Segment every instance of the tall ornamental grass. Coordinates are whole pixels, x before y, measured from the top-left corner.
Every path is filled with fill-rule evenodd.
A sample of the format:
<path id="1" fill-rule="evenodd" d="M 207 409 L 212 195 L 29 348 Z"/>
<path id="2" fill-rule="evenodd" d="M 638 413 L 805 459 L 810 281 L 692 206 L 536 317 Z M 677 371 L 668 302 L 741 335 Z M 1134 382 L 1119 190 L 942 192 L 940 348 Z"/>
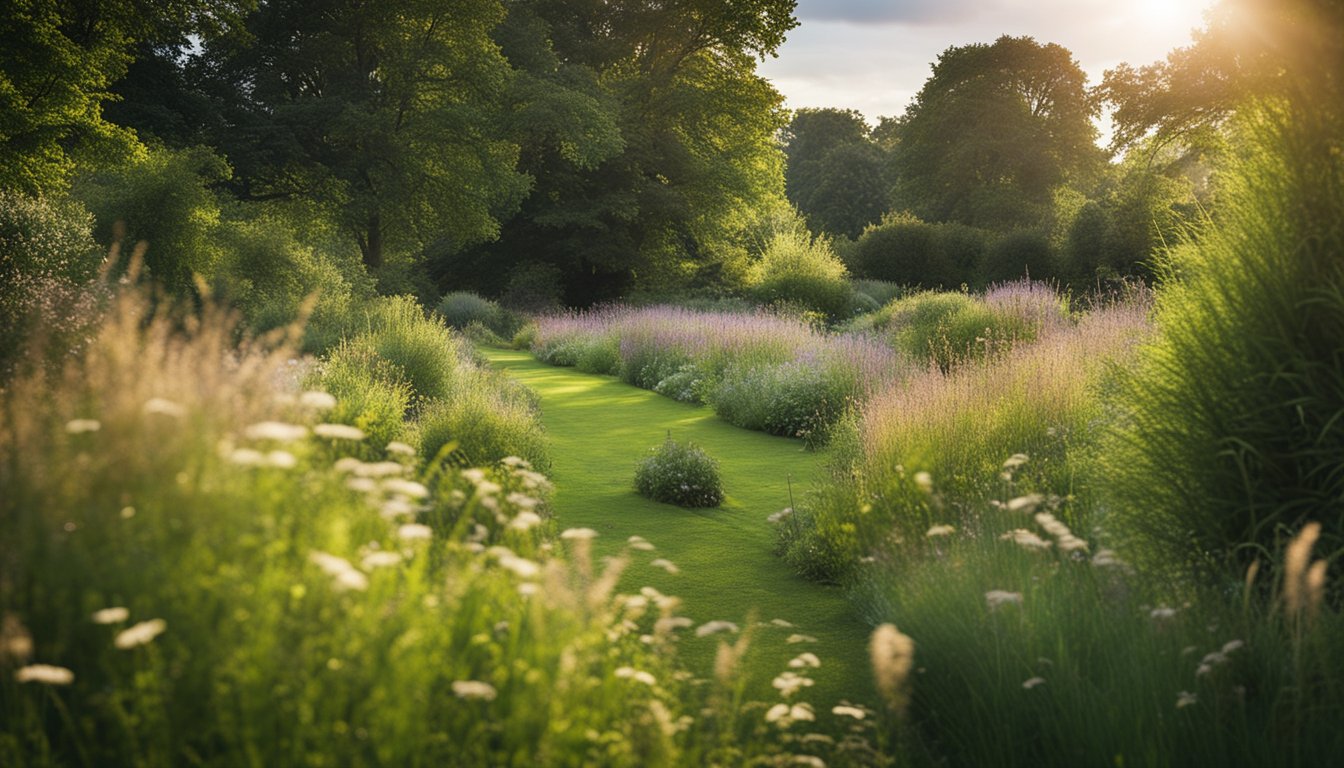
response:
<path id="1" fill-rule="evenodd" d="M 735 674 L 746 641 L 725 645 L 714 672 L 697 679 L 676 663 L 675 649 L 689 622 L 676 615 L 678 600 L 654 591 L 622 596 L 613 589 L 632 552 L 597 568 L 588 554 L 595 531 L 579 528 L 548 537 L 547 481 L 520 458 L 463 470 L 419 456 L 404 443 L 376 446 L 376 460 L 354 456 L 370 437 L 355 427 L 326 421 L 340 402 L 324 391 L 298 392 L 289 344 L 236 346 L 231 318 L 208 306 L 201 316 L 157 308 L 132 291 L 121 296 L 86 351 L 60 374 L 23 373 L 0 396 L 0 750 L 3 765 L 682 765 L 806 758 L 846 764 L 834 740 L 806 740 L 792 723 L 818 719 L 796 699 L 787 723 L 765 702 L 743 703 Z"/>
<path id="2" fill-rule="evenodd" d="M 1165 257 L 1166 285 L 1157 297 L 1157 333 L 1123 390 L 1123 416 L 1107 445 L 1112 527 L 1124 532 L 1155 563 L 1169 563 L 1182 572 L 1236 578 L 1253 560 L 1269 560 L 1289 534 L 1312 520 L 1322 525 L 1322 547 L 1337 554 L 1344 546 L 1344 331 L 1344 161 L 1339 149 L 1338 124 L 1312 105 L 1310 114 L 1269 104 L 1246 110 L 1238 126 L 1247 153 L 1224 174 L 1218 212 L 1195 241 L 1176 248 Z"/>
<path id="3" fill-rule="evenodd" d="M 906 542 L 919 542 L 927 528 L 941 524 L 977 528 L 982 501 L 995 493 L 993 480 L 1004 457 L 1021 452 L 1033 457 L 1028 472 L 1018 480 L 1039 490 L 1064 495 L 1084 492 L 1076 486 L 1078 446 L 1086 444 L 1105 408 L 1101 392 L 1111 363 L 1126 360 L 1147 326 L 1142 306 L 1117 306 L 1091 314 L 1071 330 L 1061 331 L 986 364 L 959 368 L 947 373 L 933 369 L 891 387 L 866 402 L 854 418 L 844 422 L 836 439 L 831 479 L 821 484 L 795 524 L 780 529 L 788 536 L 782 546 L 797 568 L 838 580 L 862 557 L 871 556 Z"/>
<path id="4" fill-rule="evenodd" d="M 637 309 L 616 307 L 540 317 L 530 341 L 533 354 L 544 362 L 618 376 L 630 383 L 687 402 L 708 403 L 727 421 L 747 428 L 822 440 L 845 410 L 889 383 L 907 375 L 912 367 L 888 345 L 865 334 L 828 334 L 802 321 L 770 313 L 707 312 L 668 306 Z"/>

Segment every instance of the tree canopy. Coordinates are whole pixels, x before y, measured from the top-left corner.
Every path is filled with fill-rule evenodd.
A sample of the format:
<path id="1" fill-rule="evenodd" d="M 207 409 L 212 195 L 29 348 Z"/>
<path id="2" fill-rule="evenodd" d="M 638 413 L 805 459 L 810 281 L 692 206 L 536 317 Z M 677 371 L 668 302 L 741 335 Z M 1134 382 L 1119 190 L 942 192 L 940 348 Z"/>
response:
<path id="1" fill-rule="evenodd" d="M 1042 45 L 1029 37 L 1003 37 L 991 45 L 975 44 L 950 48 L 940 55 L 931 76 L 893 129 L 896 202 L 927 220 L 960 222 L 977 226 L 1006 227 L 1041 218 L 1059 184 L 1094 173 L 1103 157 L 1095 145 L 1097 130 L 1092 121 L 1098 107 L 1085 88 L 1085 75 L 1068 50 L 1054 43 Z"/>
<path id="2" fill-rule="evenodd" d="M 786 192 L 790 201 L 805 217 L 813 230 L 855 239 L 866 226 L 879 220 L 888 207 L 888 183 L 884 173 L 885 156 L 870 138 L 868 128 L 861 114 L 852 110 L 826 109 L 800 109 L 782 133 L 786 165 Z"/>

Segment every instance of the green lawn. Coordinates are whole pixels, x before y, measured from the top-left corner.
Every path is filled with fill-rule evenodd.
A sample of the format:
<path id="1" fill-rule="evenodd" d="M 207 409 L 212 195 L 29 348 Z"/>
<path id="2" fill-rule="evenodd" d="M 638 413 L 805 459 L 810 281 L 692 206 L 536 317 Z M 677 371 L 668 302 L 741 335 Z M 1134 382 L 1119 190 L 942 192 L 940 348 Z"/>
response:
<path id="1" fill-rule="evenodd" d="M 823 665 L 811 673 L 817 684 L 794 698 L 812 703 L 824 719 L 841 698 L 875 705 L 866 652 L 868 629 L 856 618 L 840 589 L 818 585 L 795 576 L 771 551 L 774 535 L 766 516 L 789 505 L 788 478 L 792 477 L 795 497 L 808 487 L 824 456 L 804 450 L 801 442 L 737 428 L 717 418 L 709 408 L 681 403 L 606 376 L 595 376 L 539 363 L 526 352 L 485 348 L 480 351 L 495 365 L 540 395 L 543 420 L 552 441 L 554 499 L 558 528 L 589 527 L 599 532 L 597 552 L 604 555 L 622 550 L 629 535 L 642 535 L 658 548 L 651 552 L 636 552 L 620 589 L 629 592 L 647 584 L 684 600 L 682 613 L 699 622 L 722 619 L 745 626 L 750 615 L 766 626 L 757 627 L 747 668 L 749 697 L 772 702 L 779 699 L 769 682 L 800 652 L 812 651 Z M 633 491 L 634 464 L 670 432 L 678 441 L 695 441 L 719 462 L 727 499 L 720 508 L 688 510 L 643 499 Z M 708 675 L 721 634 L 698 639 L 687 630 L 682 653 L 695 671 Z M 669 558 L 681 571 L 674 575 L 647 564 L 656 557 Z M 816 637 L 817 643 L 787 643 L 794 633 Z M 791 622 L 793 629 L 769 624 L 774 618 Z"/>

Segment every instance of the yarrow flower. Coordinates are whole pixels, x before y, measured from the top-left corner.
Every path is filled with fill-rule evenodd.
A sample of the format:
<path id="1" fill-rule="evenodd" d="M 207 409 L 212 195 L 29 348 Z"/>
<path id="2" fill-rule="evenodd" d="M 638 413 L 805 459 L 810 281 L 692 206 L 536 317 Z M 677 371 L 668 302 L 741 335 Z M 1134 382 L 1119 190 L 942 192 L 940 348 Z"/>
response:
<path id="1" fill-rule="evenodd" d="M 74 680 L 74 674 L 71 670 L 59 666 L 43 664 L 35 664 L 19 668 L 15 673 L 15 680 L 19 683 L 35 682 L 48 685 L 61 686 L 72 684 Z"/>
<path id="2" fill-rule="evenodd" d="M 802 688 L 813 686 L 815 681 L 807 677 L 802 676 L 790 671 L 785 671 L 772 680 L 772 686 L 779 690 L 781 695 L 787 698 L 792 696 Z"/>
<path id="3" fill-rule="evenodd" d="M 1179 709 L 1194 705 L 1198 702 L 1197 694 L 1186 691 L 1179 691 L 1175 708 Z"/>
<path id="4" fill-rule="evenodd" d="M 308 435 L 308 429 L 304 426 L 275 421 L 264 421 L 248 426 L 244 431 L 246 438 L 254 440 L 269 440 L 279 442 L 292 442 L 302 439 Z"/>
<path id="5" fill-rule="evenodd" d="M 145 402 L 143 408 L 143 412 L 148 415 L 161 415 L 173 418 L 179 418 L 184 417 L 187 413 L 186 407 L 178 403 L 163 398 L 155 397 Z"/>
<path id="6" fill-rule="evenodd" d="M 381 485 L 383 490 L 389 493 L 399 494 L 410 498 L 419 499 L 427 498 L 430 494 L 428 488 L 421 483 L 400 478 L 391 478 L 382 481 Z"/>
<path id="7" fill-rule="evenodd" d="M 809 635 L 801 634 L 792 634 L 786 639 L 786 643 L 790 644 L 807 643 L 814 643 L 818 642 L 817 638 Z"/>
<path id="8" fill-rule="evenodd" d="M 955 532 L 955 528 L 951 525 L 943 524 L 933 526 L 929 528 L 925 535 L 928 538 L 934 538 L 950 536 Z"/>
<path id="9" fill-rule="evenodd" d="M 773 706 L 765 713 L 765 721 L 776 724 L 782 728 L 788 728 L 794 721 L 815 721 L 815 716 L 812 707 L 806 703 L 800 703 L 792 705 L 781 703 Z"/>
<path id="10" fill-rule="evenodd" d="M 818 657 L 814 654 L 810 652 L 804 652 L 788 662 L 788 666 L 792 668 L 817 668 L 821 665 Z"/>
<path id="11" fill-rule="evenodd" d="M 93 419 L 75 419 L 68 421 L 65 425 L 65 429 L 68 434 L 79 434 L 95 432 L 101 429 L 101 423 Z"/>
<path id="12" fill-rule="evenodd" d="M 298 402 L 301 407 L 311 410 L 320 411 L 328 411 L 336 407 L 337 401 L 333 395 L 323 391 L 305 391 L 299 397 Z"/>
<path id="13" fill-rule="evenodd" d="M 126 650 L 145 645 L 151 642 L 166 630 L 166 622 L 160 618 L 138 623 L 120 632 L 114 639 L 114 645 L 117 649 Z"/>
<path id="14" fill-rule="evenodd" d="M 1031 690 L 1033 688 L 1045 683 L 1047 681 L 1042 677 L 1037 676 L 1030 678 L 1022 683 L 1022 687 L 1027 690 Z"/>
<path id="15" fill-rule="evenodd" d="M 649 686 L 654 686 L 656 683 L 656 678 L 650 673 L 627 666 L 623 666 L 616 669 L 614 673 L 616 677 L 626 679 L 631 679 Z"/>
<path id="16" fill-rule="evenodd" d="M 126 621 L 129 617 L 129 609 L 119 606 L 106 608 L 96 611 L 91 616 L 91 620 L 96 624 L 104 625 L 120 623 Z"/>
<path id="17" fill-rule="evenodd" d="M 486 682 L 470 680 L 452 682 L 451 687 L 457 697 L 467 700 L 474 700 L 493 701 L 497 696 L 497 691 L 493 686 Z"/>
<path id="18" fill-rule="evenodd" d="M 397 533 L 398 537 L 404 540 L 413 541 L 429 540 L 433 538 L 433 531 L 429 526 L 415 523 L 410 523 L 399 526 Z"/>
<path id="19" fill-rule="evenodd" d="M 991 610 L 995 610 L 1004 605 L 1021 605 L 1023 602 L 1023 595 L 1018 592 L 1013 592 L 1001 590 L 992 590 L 985 593 L 985 598 L 988 606 Z"/>
<path id="20" fill-rule="evenodd" d="M 516 515 L 509 525 L 510 528 L 515 530 L 526 531 L 542 523 L 543 519 L 539 515 L 534 512 L 528 511 L 524 511 Z"/>
<path id="21" fill-rule="evenodd" d="M 638 535 L 633 535 L 627 540 L 629 545 L 632 549 L 643 551 L 651 551 L 656 548 L 649 541 Z"/>
<path id="22" fill-rule="evenodd" d="M 362 441 L 366 436 L 365 431 L 349 425 L 324 423 L 316 425 L 313 429 L 314 434 L 320 437 L 337 440 Z"/>
<path id="23" fill-rule="evenodd" d="M 864 720 L 867 714 L 863 709 L 857 707 L 845 705 L 838 705 L 832 708 L 832 713 L 838 716 L 850 717 L 857 720 Z"/>
<path id="24" fill-rule="evenodd" d="M 697 628 L 695 633 L 697 637 L 704 637 L 713 634 L 724 632 L 735 633 L 739 631 L 738 625 L 732 622 L 724 620 L 715 620 L 702 624 Z"/>
<path id="25" fill-rule="evenodd" d="M 650 562 L 650 566 L 655 567 L 662 568 L 670 574 L 677 574 L 681 571 L 674 563 L 664 558 L 657 558 Z"/>
<path id="26" fill-rule="evenodd" d="M 387 444 L 386 449 L 388 453 L 407 456 L 415 456 L 417 452 L 415 448 L 405 442 L 397 441 L 392 441 Z"/>
<path id="27" fill-rule="evenodd" d="M 560 539 L 571 540 L 590 540 L 598 536 L 598 532 L 593 529 L 585 527 L 573 528 L 567 529 L 560 534 Z"/>

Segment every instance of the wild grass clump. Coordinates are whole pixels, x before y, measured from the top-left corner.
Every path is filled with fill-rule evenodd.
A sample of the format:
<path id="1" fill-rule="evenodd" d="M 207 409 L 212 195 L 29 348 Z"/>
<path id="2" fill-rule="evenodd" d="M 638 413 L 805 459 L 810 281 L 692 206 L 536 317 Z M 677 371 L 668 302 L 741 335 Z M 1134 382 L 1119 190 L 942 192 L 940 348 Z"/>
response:
<path id="1" fill-rule="evenodd" d="M 1067 323 L 1061 302 L 1047 285 L 1019 282 L 994 287 L 982 297 L 958 292 L 919 292 L 894 300 L 875 313 L 863 318 L 856 327 L 870 328 L 887 332 L 894 345 L 911 357 L 928 361 L 946 371 L 959 363 L 1001 354 L 1016 344 L 1032 341 L 1042 334 L 1064 327 Z"/>
<path id="2" fill-rule="evenodd" d="M 312 385 L 335 396 L 337 404 L 327 416 L 331 422 L 357 427 L 369 437 L 364 445 L 376 448 L 404 439 L 406 431 L 405 418 L 411 407 L 413 393 L 400 367 L 381 357 L 370 343 L 346 341 L 338 345 L 319 363 L 310 375 Z"/>
<path id="3" fill-rule="evenodd" d="M 464 329 L 470 322 L 479 322 L 489 327 L 496 321 L 501 311 L 499 305 L 472 292 L 466 291 L 456 291 L 444 295 L 438 304 L 437 311 L 444 319 L 448 326 L 460 330 Z"/>
<path id="4" fill-rule="evenodd" d="M 1167 564 L 1184 573 L 1224 579 L 1269 556 L 1290 533 L 1311 521 L 1321 523 L 1321 547 L 1330 554 L 1344 550 L 1344 520 L 1339 511 L 1344 492 L 1344 355 L 1344 230 L 1344 160 L 1338 151 L 1338 131 L 1325 119 L 1262 104 L 1240 119 L 1239 134 L 1250 151 L 1224 175 L 1218 213 L 1192 241 L 1165 255 L 1166 280 L 1156 302 L 1157 336 L 1145 347 L 1137 370 L 1123 381 L 1122 417 L 1106 445 L 1111 527 L 1126 534 L 1154 564 Z"/>
<path id="5" fill-rule="evenodd" d="M 651 455 L 640 461 L 636 468 L 635 487 L 638 493 L 656 501 L 694 508 L 715 507 L 723 501 L 723 491 L 717 463 L 701 448 L 692 443 L 680 444 L 669 435 L 662 445 L 652 450 Z"/>
<path id="6" fill-rule="evenodd" d="M 900 542 L 920 541 L 928 528 L 941 523 L 976 529 L 982 502 L 996 491 L 992 482 L 1005 456 L 1021 452 L 1033 458 L 1018 480 L 1032 489 L 1064 496 L 1085 492 L 1077 483 L 1076 454 L 1105 408 L 1100 394 L 1112 361 L 1126 360 L 1146 327 L 1143 308 L 1119 306 L 1088 316 L 1074 329 L 1059 332 L 984 365 L 962 367 L 947 373 L 933 368 L 867 400 L 853 421 L 843 422 L 836 443 L 833 477 L 819 487 L 810 505 L 814 527 L 804 533 L 827 540 L 826 549 L 850 553 L 838 562 L 851 564 Z"/>
<path id="7" fill-rule="evenodd" d="M 430 401 L 418 412 L 413 431 L 422 456 L 438 457 L 446 446 L 450 450 L 442 456 L 459 465 L 470 466 L 489 465 L 510 456 L 521 457 L 543 472 L 550 467 L 548 442 L 538 417 L 535 397 L 523 387 L 500 379 L 498 375 L 478 368 L 463 376 L 461 389 L 450 398 Z"/>
<path id="8" fill-rule="evenodd" d="M 764 304 L 791 304 L 834 318 L 845 317 L 849 312 L 853 295 L 845 266 L 835 255 L 826 240 L 813 238 L 797 229 L 788 229 L 776 233 L 768 242 L 758 261 L 752 265 L 747 277 L 747 286 L 753 298 Z"/>
<path id="9" fill-rule="evenodd" d="M 810 437 L 820 443 L 842 411 L 885 384 L 907 374 L 909 366 L 887 345 L 867 335 L 827 334 L 800 320 L 764 312 L 713 313 L 668 306 L 635 309 L 611 307 L 583 313 L 539 317 L 531 348 L 538 359 L 555 365 L 575 365 L 590 372 L 615 374 L 628 382 L 686 402 L 708 403 L 732 423 L 777 434 Z"/>

